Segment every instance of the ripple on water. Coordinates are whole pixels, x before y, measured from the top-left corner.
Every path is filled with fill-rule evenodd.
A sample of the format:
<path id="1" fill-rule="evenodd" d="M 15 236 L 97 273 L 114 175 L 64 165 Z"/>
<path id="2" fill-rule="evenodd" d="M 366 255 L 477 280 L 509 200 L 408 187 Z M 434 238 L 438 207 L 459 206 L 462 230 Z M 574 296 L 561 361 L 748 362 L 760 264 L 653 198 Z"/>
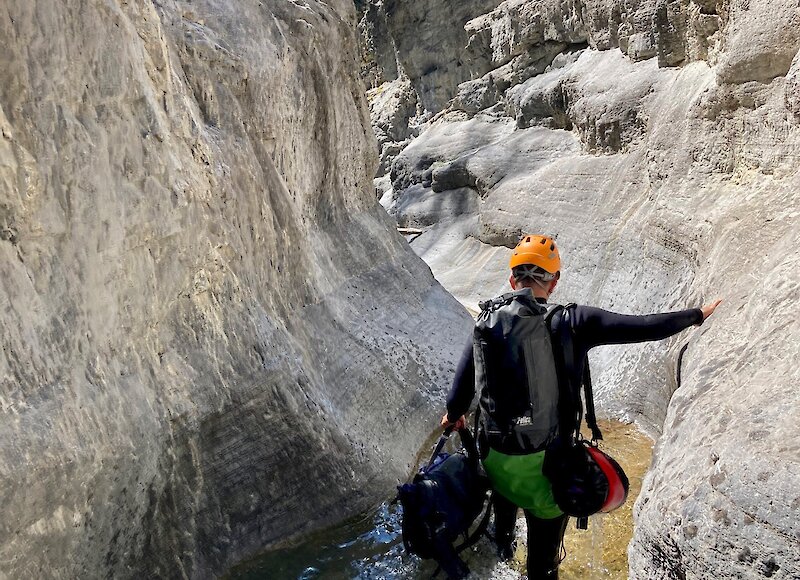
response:
<path id="1" fill-rule="evenodd" d="M 430 578 L 436 566 L 431 561 L 422 561 L 405 553 L 402 544 L 399 506 L 385 502 L 374 509 L 334 528 L 311 535 L 301 544 L 294 547 L 271 551 L 232 570 L 228 577 L 232 580 L 398 580 L 405 579 L 418 580 Z M 628 500 L 624 506 L 612 513 L 591 518 L 588 531 L 578 531 L 571 521 L 565 540 L 566 557 L 561 567 L 561 580 L 610 579 L 615 580 L 627 578 L 627 546 L 632 534 L 632 506 L 640 491 L 642 478 L 649 465 L 652 451 L 652 441 L 633 426 L 613 421 L 605 421 L 600 423 L 605 436 L 602 448 L 620 462 L 630 479 L 631 489 Z M 481 539 L 464 557 L 476 578 L 497 580 L 516 579 L 523 573 L 526 550 L 521 540 L 513 561 L 508 564 L 497 563 L 491 542 Z M 518 520 L 517 534 L 522 541 L 525 537 L 524 517 Z M 427 447 L 419 455 L 423 459 L 429 452 Z"/>

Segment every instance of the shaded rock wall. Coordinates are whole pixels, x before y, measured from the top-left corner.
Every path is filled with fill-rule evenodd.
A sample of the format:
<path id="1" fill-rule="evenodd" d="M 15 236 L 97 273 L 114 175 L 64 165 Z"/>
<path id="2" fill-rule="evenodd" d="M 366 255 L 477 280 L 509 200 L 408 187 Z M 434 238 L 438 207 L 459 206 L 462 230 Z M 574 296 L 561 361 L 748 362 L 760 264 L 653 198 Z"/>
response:
<path id="1" fill-rule="evenodd" d="M 11 0 L 0 7 L 0 343 L 0 578 L 210 577 L 261 547 L 336 520 L 376 499 L 405 474 L 423 435 L 431 431 L 460 346 L 447 338 L 469 332 L 469 316 L 432 278 L 375 202 L 370 181 L 377 162 L 359 71 L 352 2 L 148 1 L 90 3 Z"/>
<path id="2" fill-rule="evenodd" d="M 796 2 L 693 1 L 571 2 L 508 0 L 466 23 L 471 50 L 480 47 L 490 67 L 479 77 L 459 84 L 446 108 L 416 129 L 420 134 L 397 153 L 380 182 L 383 203 L 400 224 L 427 229 L 412 245 L 443 283 L 469 308 L 507 288 L 507 257 L 521 232 L 539 231 L 558 235 L 565 273 L 554 298 L 559 302 L 580 301 L 623 312 L 640 313 L 697 306 L 718 297 L 726 301 L 708 324 L 661 343 L 596 349 L 591 356 L 596 376 L 596 395 L 605 414 L 635 421 L 661 438 L 637 508 L 637 525 L 630 551 L 631 578 L 794 578 L 800 574 L 797 481 L 800 454 L 790 435 L 800 408 L 797 367 L 790 362 L 800 343 L 800 323 L 788 313 L 800 297 L 798 273 L 800 121 L 798 110 L 799 9 Z"/>
<path id="3" fill-rule="evenodd" d="M 482 53 L 471 53 L 468 44 L 468 33 L 464 26 L 473 16 L 498 5 L 500 0 L 466 0 L 454 1 L 426 0 L 411 2 L 399 0 L 383 0 L 372 4 L 378 4 L 378 10 L 385 15 L 388 30 L 394 41 L 398 65 L 403 74 L 411 80 L 417 92 L 419 101 L 424 109 L 435 112 L 446 106 L 458 84 L 480 75 L 487 70 L 488 64 Z"/>

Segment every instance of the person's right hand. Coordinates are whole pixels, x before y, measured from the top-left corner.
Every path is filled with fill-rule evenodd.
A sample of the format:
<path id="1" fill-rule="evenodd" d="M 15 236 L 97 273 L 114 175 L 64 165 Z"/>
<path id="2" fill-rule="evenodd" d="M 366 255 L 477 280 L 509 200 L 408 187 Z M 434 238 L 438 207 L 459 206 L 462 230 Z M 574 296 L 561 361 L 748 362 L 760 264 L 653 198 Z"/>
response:
<path id="1" fill-rule="evenodd" d="M 703 322 L 712 314 L 722 301 L 723 300 L 717 300 L 713 303 L 705 306 L 701 308 L 703 316 Z"/>
<path id="2" fill-rule="evenodd" d="M 453 425 L 454 430 L 459 430 L 465 428 L 466 422 L 466 418 L 462 415 L 459 419 L 454 422 L 449 421 L 447 412 L 445 413 L 441 420 L 441 428 L 445 429 Z"/>

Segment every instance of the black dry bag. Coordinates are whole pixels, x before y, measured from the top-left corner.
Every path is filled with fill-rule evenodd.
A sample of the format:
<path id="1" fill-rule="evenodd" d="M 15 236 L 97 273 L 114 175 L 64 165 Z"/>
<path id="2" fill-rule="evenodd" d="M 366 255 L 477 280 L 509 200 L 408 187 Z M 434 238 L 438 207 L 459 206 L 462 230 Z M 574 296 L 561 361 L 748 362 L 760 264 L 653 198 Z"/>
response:
<path id="1" fill-rule="evenodd" d="M 473 353 L 475 365 L 475 382 L 480 395 L 481 423 L 489 447 L 508 455 L 521 455 L 543 450 L 556 439 L 559 431 L 559 400 L 560 388 L 549 327 L 551 318 L 563 308 L 558 305 L 547 305 L 538 303 L 528 287 L 481 303 L 481 311 L 473 332 Z"/>
<path id="2" fill-rule="evenodd" d="M 488 519 L 488 508 L 478 528 L 470 538 L 466 537 L 470 527 L 484 509 L 487 497 L 488 482 L 479 472 L 474 439 L 467 429 L 458 431 L 465 450 L 452 454 L 440 453 L 450 430 L 442 436 L 428 464 L 421 468 L 411 482 L 398 487 L 398 499 L 402 506 L 402 533 L 405 550 L 424 559 L 434 559 L 451 579 L 463 578 L 470 572 L 458 554 L 468 541 L 474 541 L 485 529 Z M 466 542 L 457 548 L 453 545 L 460 537 L 464 537 Z"/>

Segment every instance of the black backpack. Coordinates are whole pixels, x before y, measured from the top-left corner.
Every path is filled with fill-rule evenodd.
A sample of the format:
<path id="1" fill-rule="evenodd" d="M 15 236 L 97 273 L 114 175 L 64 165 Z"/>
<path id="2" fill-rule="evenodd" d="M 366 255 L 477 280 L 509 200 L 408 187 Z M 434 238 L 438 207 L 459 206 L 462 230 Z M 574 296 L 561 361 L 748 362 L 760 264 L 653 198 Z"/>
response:
<path id="1" fill-rule="evenodd" d="M 451 579 L 460 579 L 468 574 L 469 570 L 458 554 L 477 541 L 488 525 L 490 511 L 487 502 L 488 481 L 479 469 L 474 439 L 467 429 L 459 430 L 463 449 L 453 454 L 440 453 L 452 429 L 448 429 L 441 437 L 428 463 L 420 469 L 411 482 L 398 487 L 397 501 L 402 505 L 402 537 L 406 551 L 426 559 L 434 559 Z M 483 510 L 484 515 L 475 531 L 469 536 L 469 529 Z M 464 541 L 457 547 L 453 545 L 461 536 Z"/>
<path id="2" fill-rule="evenodd" d="M 473 335 L 476 385 L 479 389 L 482 429 L 481 442 L 505 454 L 525 454 L 547 450 L 542 472 L 551 480 L 555 501 L 565 513 L 578 518 L 578 527 L 585 528 L 588 515 L 616 507 L 627 498 L 628 481 L 621 467 L 614 460 L 597 449 L 596 442 L 603 438 L 596 421 L 588 359 L 583 361 L 583 374 L 578 376 L 574 355 L 572 320 L 574 303 L 563 306 L 537 303 L 529 288 L 525 288 L 480 304 L 481 310 Z M 592 442 L 587 441 L 579 434 L 584 411 L 581 389 L 584 393 L 587 424 L 592 432 Z M 555 329 L 551 333 L 551 319 L 558 314 Z"/>
<path id="3" fill-rule="evenodd" d="M 558 436 L 560 423 L 559 408 L 560 389 L 558 372 L 551 341 L 550 319 L 564 307 L 537 303 L 530 290 L 526 288 L 480 303 L 481 311 L 473 331 L 473 348 L 476 386 L 480 393 L 480 402 L 482 430 L 489 446 L 503 453 L 513 455 L 532 453 L 546 449 Z"/>

